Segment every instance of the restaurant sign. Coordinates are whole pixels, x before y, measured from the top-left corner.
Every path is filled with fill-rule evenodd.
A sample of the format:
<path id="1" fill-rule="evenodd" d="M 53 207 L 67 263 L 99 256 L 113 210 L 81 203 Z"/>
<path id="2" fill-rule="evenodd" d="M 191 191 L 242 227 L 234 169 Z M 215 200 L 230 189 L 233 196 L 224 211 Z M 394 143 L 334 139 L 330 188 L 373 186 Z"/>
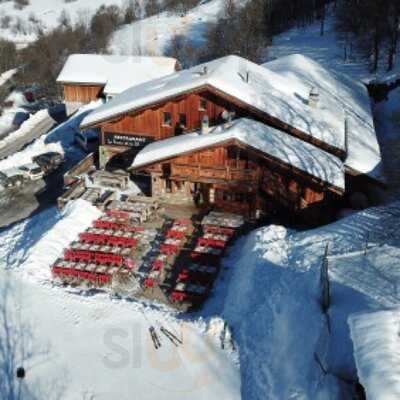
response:
<path id="1" fill-rule="evenodd" d="M 153 137 L 149 137 L 134 135 L 117 133 L 105 132 L 104 135 L 104 145 L 122 146 L 129 147 L 141 148 L 154 141 Z"/>

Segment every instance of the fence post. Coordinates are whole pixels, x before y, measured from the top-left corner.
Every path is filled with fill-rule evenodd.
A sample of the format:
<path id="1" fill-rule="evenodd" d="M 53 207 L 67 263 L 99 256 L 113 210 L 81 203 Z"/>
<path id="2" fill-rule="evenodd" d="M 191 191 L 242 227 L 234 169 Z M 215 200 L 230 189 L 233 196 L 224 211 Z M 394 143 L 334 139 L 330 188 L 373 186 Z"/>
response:
<path id="1" fill-rule="evenodd" d="M 366 238 L 364 252 L 364 256 L 368 255 L 367 254 L 369 239 L 369 232 L 366 233 Z"/>
<path id="2" fill-rule="evenodd" d="M 330 291 L 329 272 L 328 257 L 329 247 L 329 243 L 327 243 L 325 249 L 324 255 L 321 268 L 321 276 L 322 296 L 321 303 L 323 313 L 325 314 L 328 312 L 330 305 Z"/>

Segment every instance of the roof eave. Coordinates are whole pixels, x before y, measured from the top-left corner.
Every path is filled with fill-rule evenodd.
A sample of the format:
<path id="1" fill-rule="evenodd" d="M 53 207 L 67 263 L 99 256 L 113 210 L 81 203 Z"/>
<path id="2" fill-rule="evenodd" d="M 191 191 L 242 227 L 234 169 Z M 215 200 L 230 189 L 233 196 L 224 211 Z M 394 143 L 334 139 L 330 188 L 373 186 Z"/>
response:
<path id="1" fill-rule="evenodd" d="M 253 147 L 237 138 L 231 138 L 209 145 L 204 145 L 192 150 L 186 151 L 167 157 L 160 158 L 160 159 L 142 163 L 142 164 L 136 166 L 132 166 L 127 169 L 133 171 L 141 169 L 157 163 L 166 162 L 180 156 L 191 154 L 205 149 L 223 145 L 236 144 L 240 143 L 242 145 L 259 154 L 270 161 L 277 163 L 284 166 L 295 174 L 299 175 L 304 175 L 310 179 L 315 183 L 341 196 L 345 194 L 345 188 L 342 188 L 335 185 L 298 168 L 286 163 L 283 161 L 260 150 Z M 342 174 L 345 174 L 344 170 Z"/>

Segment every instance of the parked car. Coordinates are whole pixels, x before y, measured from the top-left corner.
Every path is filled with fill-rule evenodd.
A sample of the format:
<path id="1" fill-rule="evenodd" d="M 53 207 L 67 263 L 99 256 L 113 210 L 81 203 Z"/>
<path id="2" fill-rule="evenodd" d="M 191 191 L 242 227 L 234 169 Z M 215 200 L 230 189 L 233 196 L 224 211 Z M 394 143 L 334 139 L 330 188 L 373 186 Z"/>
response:
<path id="1" fill-rule="evenodd" d="M 76 131 L 74 137 L 74 142 L 79 146 L 86 152 L 89 153 L 97 151 L 97 150 L 99 146 L 99 136 L 97 132 L 93 131 L 88 131 L 84 133 L 80 132 L 81 131 Z"/>
<path id="2" fill-rule="evenodd" d="M 19 170 L 21 170 L 26 179 L 32 180 L 32 181 L 41 179 L 44 175 L 44 171 L 42 169 L 36 162 L 33 162 L 19 167 Z"/>
<path id="3" fill-rule="evenodd" d="M 9 169 L 0 171 L 0 185 L 5 188 L 10 188 L 22 186 L 23 183 L 25 179 L 23 172 L 20 169 L 16 168 L 11 168 Z"/>
<path id="4" fill-rule="evenodd" d="M 46 152 L 32 158 L 32 161 L 36 163 L 40 166 L 44 173 L 45 174 L 47 174 L 57 169 L 63 164 L 64 160 L 64 158 L 62 154 L 57 152 Z"/>

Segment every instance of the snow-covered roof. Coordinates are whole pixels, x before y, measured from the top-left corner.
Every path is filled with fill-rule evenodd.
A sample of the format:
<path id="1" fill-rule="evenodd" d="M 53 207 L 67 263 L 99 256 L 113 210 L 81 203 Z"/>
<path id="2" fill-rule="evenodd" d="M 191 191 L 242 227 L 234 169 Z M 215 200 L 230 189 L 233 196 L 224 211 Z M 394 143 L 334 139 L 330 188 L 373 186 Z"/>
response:
<path id="1" fill-rule="evenodd" d="M 370 98 L 366 86 L 360 81 L 355 80 L 346 75 L 325 68 L 310 58 L 298 54 L 294 54 L 266 63 L 264 67 L 283 78 L 289 87 L 295 87 L 298 94 L 305 96 L 311 87 L 319 88 L 320 98 L 330 98 L 335 106 L 345 111 L 347 122 L 347 157 L 345 161 L 345 165 L 356 171 L 370 176 L 376 179 L 382 179 L 380 147 L 376 136 Z"/>
<path id="2" fill-rule="evenodd" d="M 69 56 L 64 66 L 57 79 L 57 82 L 83 84 L 97 84 L 105 86 L 104 91 L 107 94 L 118 94 L 133 86 L 171 74 L 176 71 L 177 60 L 173 58 L 161 57 L 100 55 L 92 54 L 74 54 Z"/>
<path id="3" fill-rule="evenodd" d="M 308 98 L 312 85 L 308 86 L 302 82 L 290 81 L 271 70 L 263 67 L 238 56 L 227 56 L 174 74 L 169 76 L 154 80 L 125 91 L 111 101 L 86 116 L 80 127 L 85 128 L 113 118 L 119 115 L 136 110 L 189 91 L 208 86 L 226 94 L 249 106 L 274 117 L 316 139 L 341 150 L 345 150 L 345 114 L 343 109 L 332 96 L 321 96 L 319 108 L 315 109 L 308 105 Z"/>
<path id="4" fill-rule="evenodd" d="M 365 390 L 366 394 L 368 400 L 398 400 L 400 397 L 400 339 L 399 335 L 400 325 L 400 309 L 393 309 L 393 310 L 359 313 L 351 315 L 348 320 L 354 347 L 354 353 L 359 379 Z"/>
<path id="5" fill-rule="evenodd" d="M 232 140 L 237 140 L 248 146 L 260 151 L 284 163 L 307 173 L 340 189 L 344 189 L 345 185 L 343 164 L 340 159 L 304 141 L 259 122 L 243 118 L 232 122 L 230 126 L 226 128 L 222 125 L 214 128 L 206 135 L 199 132 L 187 134 L 151 143 L 142 149 L 135 158 L 131 168 L 136 168 L 186 153 L 195 151 Z"/>

